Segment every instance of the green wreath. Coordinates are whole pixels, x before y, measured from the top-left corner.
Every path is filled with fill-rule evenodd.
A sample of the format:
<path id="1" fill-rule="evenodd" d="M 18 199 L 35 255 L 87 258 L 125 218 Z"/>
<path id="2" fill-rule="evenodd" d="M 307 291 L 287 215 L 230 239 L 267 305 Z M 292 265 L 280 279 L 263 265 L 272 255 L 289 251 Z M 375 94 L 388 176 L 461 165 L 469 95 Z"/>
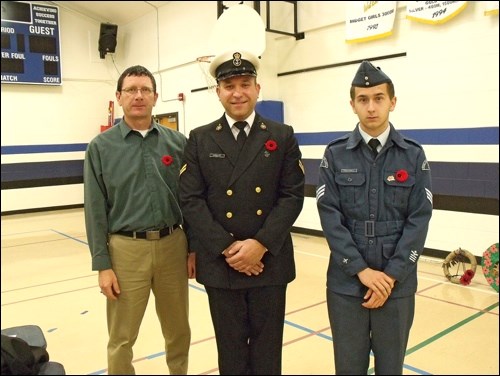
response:
<path id="1" fill-rule="evenodd" d="M 451 252 L 445 259 L 442 265 L 445 277 L 453 283 L 465 285 L 469 285 L 475 274 L 477 263 L 476 257 L 469 251 L 459 248 Z"/>
<path id="2" fill-rule="evenodd" d="M 499 293 L 499 242 L 492 245 L 483 253 L 482 262 L 481 261 L 483 273 L 489 285 Z"/>

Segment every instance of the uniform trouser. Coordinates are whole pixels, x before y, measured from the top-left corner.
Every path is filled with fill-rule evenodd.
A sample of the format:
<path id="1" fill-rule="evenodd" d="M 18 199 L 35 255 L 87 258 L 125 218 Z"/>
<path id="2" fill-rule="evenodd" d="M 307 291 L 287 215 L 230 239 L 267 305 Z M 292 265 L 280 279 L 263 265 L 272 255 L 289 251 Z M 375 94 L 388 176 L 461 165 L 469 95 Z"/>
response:
<path id="1" fill-rule="evenodd" d="M 327 306 L 332 333 L 336 374 L 366 375 L 368 370 L 371 350 L 374 356 L 375 374 L 380 375 L 402 375 L 404 359 L 410 330 L 413 322 L 415 303 L 415 296 L 388 299 L 382 307 L 374 309 L 369 309 L 362 307 L 363 298 L 338 294 L 327 289 Z"/>
<path id="2" fill-rule="evenodd" d="M 108 374 L 136 374 L 132 364 L 133 356 L 132 348 L 137 339 L 140 327 L 152 289 L 155 299 L 156 310 L 165 342 L 166 362 L 171 374 L 188 374 L 188 356 L 191 336 L 189 322 L 187 260 L 187 241 L 184 231 L 179 228 L 170 235 L 157 240 L 135 239 L 118 235 L 110 235 L 109 248 L 113 269 L 117 277 L 121 292 L 117 300 L 107 300 L 107 321 L 109 337 L 107 350 L 108 356 Z"/>
<path id="3" fill-rule="evenodd" d="M 209 300 L 209 304 L 217 342 L 219 371 L 221 375 L 281 375 L 283 337 L 286 293 L 286 285 L 279 286 L 269 286 L 241 289 L 222 289 L 205 286 Z"/>

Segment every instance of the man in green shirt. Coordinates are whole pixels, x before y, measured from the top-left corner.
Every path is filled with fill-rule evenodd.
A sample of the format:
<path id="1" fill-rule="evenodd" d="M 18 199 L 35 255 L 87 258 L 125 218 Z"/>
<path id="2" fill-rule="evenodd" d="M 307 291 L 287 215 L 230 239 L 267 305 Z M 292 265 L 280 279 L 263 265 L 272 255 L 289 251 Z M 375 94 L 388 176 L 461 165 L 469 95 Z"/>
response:
<path id="1" fill-rule="evenodd" d="M 84 172 L 84 202 L 87 237 L 92 259 L 92 270 L 97 270 L 100 290 L 107 297 L 107 319 L 109 338 L 108 347 L 108 374 L 135 374 L 132 348 L 137 338 L 151 290 L 155 297 L 156 310 L 165 341 L 166 361 L 171 374 L 187 374 L 190 342 L 190 328 L 188 320 L 188 279 L 195 276 L 194 255 L 189 255 L 186 235 L 181 227 L 183 219 L 178 202 L 178 181 L 186 138 L 182 133 L 162 126 L 152 120 L 152 110 L 158 98 L 154 76 L 143 66 L 132 66 L 123 72 L 117 83 L 116 98 L 125 113 L 120 123 L 95 137 L 89 144 L 85 155 Z"/>

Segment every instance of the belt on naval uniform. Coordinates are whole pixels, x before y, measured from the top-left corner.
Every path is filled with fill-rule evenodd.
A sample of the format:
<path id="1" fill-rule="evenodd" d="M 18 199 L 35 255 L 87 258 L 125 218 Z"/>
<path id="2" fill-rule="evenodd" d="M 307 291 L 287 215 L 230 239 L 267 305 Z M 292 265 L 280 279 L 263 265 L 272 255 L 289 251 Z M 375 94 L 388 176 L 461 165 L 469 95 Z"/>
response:
<path id="1" fill-rule="evenodd" d="M 346 226 L 352 234 L 356 234 L 363 235 L 367 237 L 385 236 L 400 233 L 402 230 L 404 225 L 404 221 L 369 221 L 347 220 Z"/>
<path id="2" fill-rule="evenodd" d="M 135 239 L 158 240 L 173 233 L 176 229 L 180 227 L 177 223 L 176 225 L 157 230 L 139 231 L 120 231 L 116 232 L 116 234 L 125 236 L 130 237 Z"/>

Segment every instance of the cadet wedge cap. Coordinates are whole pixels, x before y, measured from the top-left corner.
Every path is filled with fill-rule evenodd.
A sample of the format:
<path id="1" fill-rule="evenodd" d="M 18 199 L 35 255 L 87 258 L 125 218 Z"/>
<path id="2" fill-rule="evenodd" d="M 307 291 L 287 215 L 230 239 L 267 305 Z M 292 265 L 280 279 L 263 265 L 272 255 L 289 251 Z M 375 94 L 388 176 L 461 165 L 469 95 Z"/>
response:
<path id="1" fill-rule="evenodd" d="M 363 61 L 359 67 L 357 72 L 352 82 L 352 85 L 358 87 L 370 87 L 379 85 L 385 83 L 392 83 L 391 79 L 378 67 L 375 67 L 371 62 L 367 61 Z"/>

